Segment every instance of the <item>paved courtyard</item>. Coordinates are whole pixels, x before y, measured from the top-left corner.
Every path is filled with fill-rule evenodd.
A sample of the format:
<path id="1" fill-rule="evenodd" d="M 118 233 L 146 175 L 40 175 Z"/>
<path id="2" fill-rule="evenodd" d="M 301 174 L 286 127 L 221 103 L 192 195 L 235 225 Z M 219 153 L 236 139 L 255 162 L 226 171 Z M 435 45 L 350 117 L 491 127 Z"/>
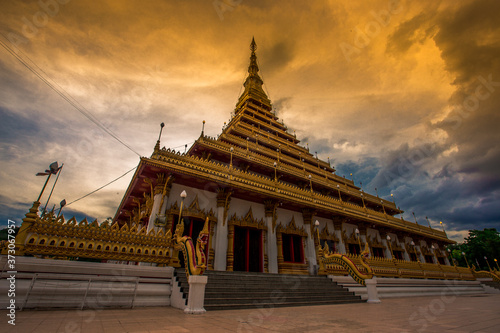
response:
<path id="1" fill-rule="evenodd" d="M 16 326 L 12 326 L 7 323 L 7 311 L 0 310 L 2 320 L 0 327 L 0 332 L 40 332 L 148 332 L 152 333 L 181 332 L 493 332 L 500 332 L 500 294 L 485 294 L 474 296 L 453 296 L 415 297 L 408 299 L 384 299 L 381 304 L 356 304 L 301 307 L 219 311 L 208 312 L 203 315 L 186 315 L 182 311 L 169 307 L 100 310 L 16 311 Z"/>

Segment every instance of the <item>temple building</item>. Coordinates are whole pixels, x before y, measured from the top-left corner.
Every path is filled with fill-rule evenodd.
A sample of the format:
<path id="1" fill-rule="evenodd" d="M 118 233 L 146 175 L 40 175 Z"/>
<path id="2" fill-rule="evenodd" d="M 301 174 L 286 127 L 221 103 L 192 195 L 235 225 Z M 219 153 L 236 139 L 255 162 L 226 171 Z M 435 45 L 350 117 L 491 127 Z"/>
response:
<path id="1" fill-rule="evenodd" d="M 339 253 L 356 254 L 368 244 L 371 257 L 450 265 L 443 247 L 453 243 L 444 231 L 410 222 L 395 216 L 403 213 L 393 202 L 365 192 L 351 180 L 336 175 L 334 167 L 310 153 L 276 115 L 271 102 L 264 91 L 256 56 L 256 42 L 252 40 L 248 75 L 244 83 L 244 91 L 238 100 L 231 118 L 216 138 L 205 135 L 203 129 L 200 136 L 185 153 L 161 148 L 159 139 L 150 158 L 142 157 L 114 218 L 120 225 L 147 227 L 147 231 L 174 232 L 181 208 L 185 227 L 184 234 L 196 239 L 207 217 L 211 223 L 207 250 L 208 270 L 304 274 L 314 274 L 317 264 L 316 250 L 313 235 L 317 227 L 322 244 Z"/>

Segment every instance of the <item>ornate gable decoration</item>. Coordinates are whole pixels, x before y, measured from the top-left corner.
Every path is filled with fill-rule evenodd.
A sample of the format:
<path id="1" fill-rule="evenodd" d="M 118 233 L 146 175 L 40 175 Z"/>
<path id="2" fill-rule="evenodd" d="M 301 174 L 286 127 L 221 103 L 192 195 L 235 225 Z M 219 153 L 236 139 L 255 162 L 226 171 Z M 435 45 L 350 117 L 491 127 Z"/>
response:
<path id="1" fill-rule="evenodd" d="M 211 209 L 207 214 L 206 210 L 200 208 L 198 196 L 197 194 L 189 206 L 184 206 L 182 213 L 182 216 L 186 217 L 190 217 L 199 218 L 204 220 L 208 216 L 210 221 L 216 221 L 217 219 L 213 210 Z M 179 214 L 179 210 L 180 208 L 176 200 L 165 213 L 168 215 Z"/>
<path id="2" fill-rule="evenodd" d="M 301 236 L 306 237 L 308 236 L 306 231 L 305 231 L 304 227 L 298 228 L 295 223 L 294 218 L 293 216 L 292 219 L 285 228 L 281 223 L 280 223 L 277 228 L 277 233 L 281 233 L 297 235 Z"/>
<path id="3" fill-rule="evenodd" d="M 340 241 L 339 240 L 336 236 L 334 232 L 330 233 L 329 233 L 327 225 L 325 227 L 320 234 L 320 239 L 324 239 L 329 240 L 336 242 Z"/>
<path id="4" fill-rule="evenodd" d="M 360 244 L 360 240 L 356 237 L 355 231 L 353 230 L 350 236 L 347 236 L 345 230 L 342 230 L 342 238 L 345 244 Z"/>
<path id="5" fill-rule="evenodd" d="M 256 220 L 253 216 L 252 208 L 250 207 L 249 211 L 247 213 L 244 217 L 240 218 L 236 217 L 236 213 L 231 217 L 228 223 L 230 225 L 255 228 L 265 230 L 267 231 L 267 227 L 262 218 L 260 220 Z"/>
<path id="6" fill-rule="evenodd" d="M 368 238 L 368 244 L 373 248 L 380 248 L 385 249 L 385 247 L 381 241 L 379 241 L 377 236 L 375 235 L 374 234 L 373 238 Z"/>

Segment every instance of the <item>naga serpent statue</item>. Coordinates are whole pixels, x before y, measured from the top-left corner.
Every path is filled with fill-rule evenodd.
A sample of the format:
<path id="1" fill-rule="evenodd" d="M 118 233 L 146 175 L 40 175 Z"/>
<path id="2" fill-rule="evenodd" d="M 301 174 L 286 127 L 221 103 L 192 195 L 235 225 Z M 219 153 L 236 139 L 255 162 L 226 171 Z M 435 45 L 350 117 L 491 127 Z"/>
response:
<path id="1" fill-rule="evenodd" d="M 182 236 L 184 229 L 184 222 L 178 223 L 173 237 L 173 241 L 174 249 L 178 251 L 181 250 L 183 254 L 186 273 L 187 277 L 191 275 L 202 275 L 206 268 L 206 264 L 205 247 L 208 241 L 209 235 L 209 218 L 207 217 L 203 228 L 200 232 L 195 247 L 191 238 L 187 236 Z"/>
<path id="2" fill-rule="evenodd" d="M 471 269 L 470 267 L 471 272 L 476 279 L 480 277 L 491 278 L 492 278 L 492 280 L 496 282 L 500 282 L 500 275 L 498 275 L 498 271 L 495 270 L 491 271 L 485 271 L 483 270 L 477 271 L 475 265 L 472 265 Z"/>
<path id="3" fill-rule="evenodd" d="M 373 278 L 373 271 L 366 261 L 369 253 L 369 248 L 366 242 L 365 249 L 361 252 L 360 259 L 361 264 L 366 270 L 366 274 L 362 273 L 354 263 L 351 259 L 342 254 L 335 253 L 331 253 L 327 243 L 323 249 L 320 244 L 318 247 L 319 266 L 320 271 L 324 271 L 327 264 L 336 264 L 340 265 L 346 269 L 353 279 L 361 285 L 365 286 L 365 280 Z"/>

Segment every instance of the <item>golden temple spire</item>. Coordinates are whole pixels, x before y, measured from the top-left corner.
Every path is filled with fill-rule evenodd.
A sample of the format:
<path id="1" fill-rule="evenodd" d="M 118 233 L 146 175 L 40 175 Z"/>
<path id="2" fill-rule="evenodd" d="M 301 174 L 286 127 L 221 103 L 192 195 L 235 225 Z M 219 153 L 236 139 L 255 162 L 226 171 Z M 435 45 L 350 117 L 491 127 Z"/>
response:
<path id="1" fill-rule="evenodd" d="M 270 100 L 267 96 L 262 87 L 263 81 L 259 75 L 259 68 L 257 62 L 257 57 L 255 52 L 257 48 L 254 37 L 250 45 L 251 54 L 250 57 L 250 63 L 248 69 L 248 75 L 244 83 L 245 90 L 240 97 L 238 104 L 244 100 L 248 99 L 250 97 L 261 102 L 262 103 L 271 106 Z"/>

